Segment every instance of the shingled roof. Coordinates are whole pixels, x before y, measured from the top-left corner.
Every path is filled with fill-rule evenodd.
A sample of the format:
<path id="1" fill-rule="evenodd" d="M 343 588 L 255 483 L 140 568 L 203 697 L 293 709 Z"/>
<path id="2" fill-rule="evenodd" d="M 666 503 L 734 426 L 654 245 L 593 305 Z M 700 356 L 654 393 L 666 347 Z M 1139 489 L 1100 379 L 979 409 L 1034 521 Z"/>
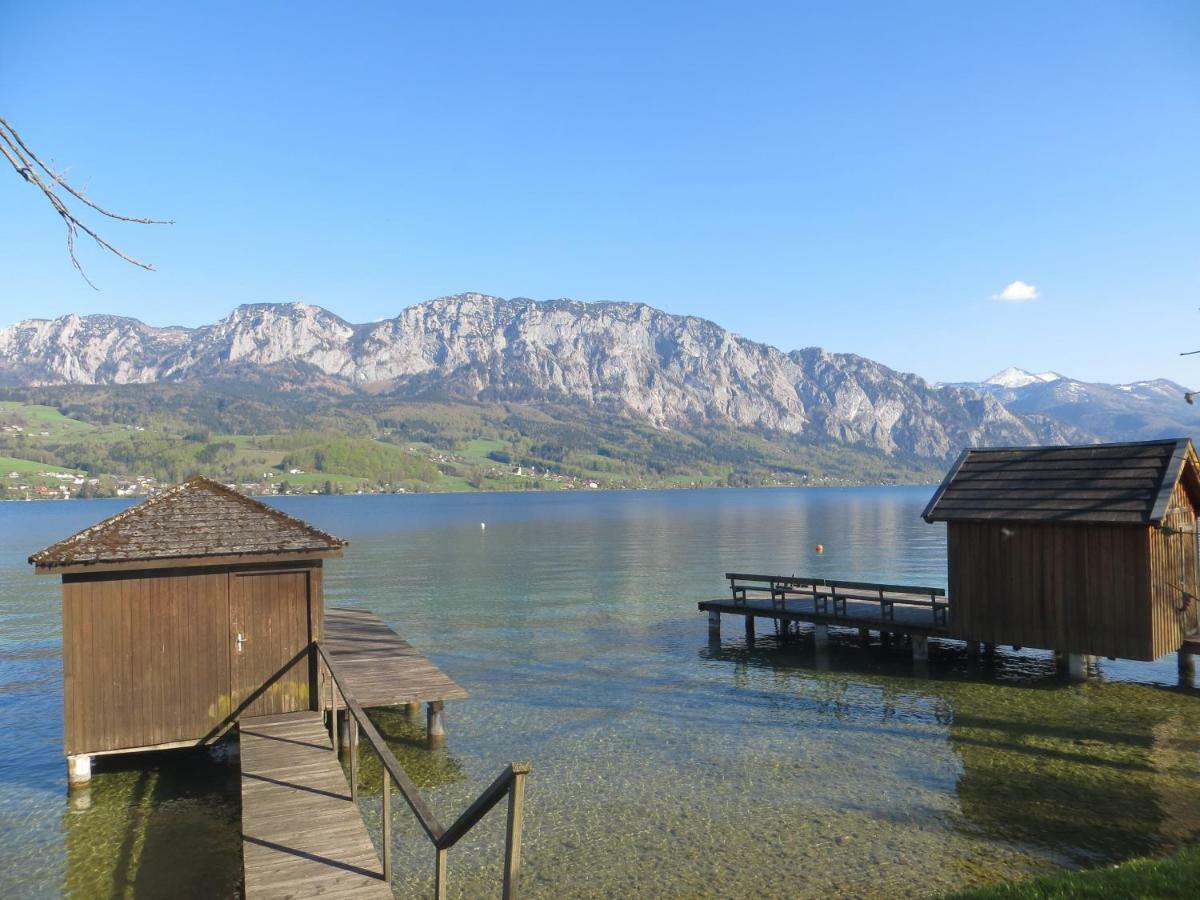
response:
<path id="1" fill-rule="evenodd" d="M 964 450 L 922 514 L 926 521 L 1050 522 L 1121 525 L 1160 524 L 1175 486 L 1187 470 L 1189 488 L 1200 503 L 1200 483 L 1197 479 L 1197 456 L 1190 440 L 1185 438 L 1157 441 L 1057 447 L 1037 447 Z"/>
<path id="2" fill-rule="evenodd" d="M 43 570 L 82 566 L 128 564 L 206 557 L 251 557 L 267 555 L 325 556 L 338 555 L 347 542 L 289 515 L 209 479 L 196 476 L 30 556 L 28 561 Z"/>

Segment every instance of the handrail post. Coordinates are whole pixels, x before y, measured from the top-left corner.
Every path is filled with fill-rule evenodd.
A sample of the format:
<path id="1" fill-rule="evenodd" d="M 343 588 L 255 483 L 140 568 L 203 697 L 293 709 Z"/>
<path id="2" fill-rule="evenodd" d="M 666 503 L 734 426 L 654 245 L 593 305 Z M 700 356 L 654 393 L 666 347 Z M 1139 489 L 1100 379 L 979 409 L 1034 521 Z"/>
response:
<path id="1" fill-rule="evenodd" d="M 516 900 L 519 892 L 519 886 L 521 859 L 521 843 L 522 837 L 525 771 L 513 767 L 509 790 L 509 797 L 503 881 L 503 900 Z"/>
<path id="2" fill-rule="evenodd" d="M 331 704 L 331 737 L 333 750 L 336 758 L 340 753 L 340 740 L 338 720 L 337 697 L 337 687 L 331 678 L 331 690 L 330 694 Z"/>
<path id="3" fill-rule="evenodd" d="M 511 763 L 447 830 L 439 823 L 416 787 L 401 767 L 353 693 L 347 693 L 335 662 L 318 643 L 317 649 L 322 661 L 321 675 L 329 678 L 332 745 L 336 753 L 340 749 L 337 722 L 337 694 L 341 693 L 348 720 L 348 731 L 345 744 L 350 754 L 350 782 L 351 800 L 357 803 L 359 774 L 358 748 L 363 735 L 379 757 L 382 770 L 382 879 L 389 885 L 393 883 L 391 794 L 393 782 L 417 818 L 435 849 L 434 895 L 437 900 L 445 900 L 447 889 L 447 851 L 508 794 L 509 806 L 508 810 L 503 883 L 503 895 L 506 900 L 516 900 L 519 888 L 525 776 L 531 771 L 528 763 Z"/>
<path id="4" fill-rule="evenodd" d="M 327 674 L 328 702 L 332 722 L 333 710 L 333 702 L 334 680 L 331 668 L 327 664 L 326 669 Z M 330 726 L 331 741 L 332 741 L 336 724 L 334 723 Z"/>
<path id="5" fill-rule="evenodd" d="M 351 801 L 357 803 L 358 798 L 358 725 L 357 717 L 351 714 L 348 709 L 349 738 L 350 772 Z"/>
<path id="6" fill-rule="evenodd" d="M 383 845 L 382 860 L 384 881 L 390 885 L 392 881 L 391 850 L 391 777 L 387 768 L 383 767 L 382 774 L 383 782 L 382 805 L 382 841 Z"/>
<path id="7" fill-rule="evenodd" d="M 435 859 L 435 870 L 434 893 L 435 900 L 445 900 L 446 896 L 447 878 L 447 850 L 437 847 Z"/>

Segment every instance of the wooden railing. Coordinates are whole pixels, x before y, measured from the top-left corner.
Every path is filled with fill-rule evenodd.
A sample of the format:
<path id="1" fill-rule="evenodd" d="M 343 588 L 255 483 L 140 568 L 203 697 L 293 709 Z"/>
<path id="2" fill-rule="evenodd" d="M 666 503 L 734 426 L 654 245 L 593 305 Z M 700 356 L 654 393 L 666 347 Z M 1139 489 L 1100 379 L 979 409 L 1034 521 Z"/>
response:
<path id="1" fill-rule="evenodd" d="M 881 620 L 894 621 L 894 605 L 923 607 L 931 609 L 935 625 L 947 626 L 949 604 L 945 589 L 936 587 L 825 579 L 818 577 L 790 575 L 763 575 L 726 573 L 734 604 L 746 604 L 748 592 L 769 593 L 773 605 L 785 606 L 789 595 L 812 598 L 814 612 L 827 613 L 831 601 L 834 615 L 847 615 L 847 601 L 873 602 L 880 605 Z"/>
<path id="2" fill-rule="evenodd" d="M 496 805 L 508 795 L 508 810 L 503 879 L 503 898 L 513 900 L 518 896 L 524 797 L 524 781 L 531 768 L 527 763 L 510 763 L 491 784 L 449 827 L 442 826 L 347 686 L 345 676 L 318 641 L 316 645 L 329 694 L 333 751 L 340 752 L 337 722 L 339 692 L 348 716 L 351 800 L 358 802 L 358 770 L 357 751 L 361 735 L 378 756 L 383 771 L 382 810 L 383 877 L 390 884 L 392 880 L 391 849 L 391 783 L 395 784 L 435 849 L 435 870 L 434 893 L 436 900 L 444 900 L 446 894 L 447 852 Z"/>

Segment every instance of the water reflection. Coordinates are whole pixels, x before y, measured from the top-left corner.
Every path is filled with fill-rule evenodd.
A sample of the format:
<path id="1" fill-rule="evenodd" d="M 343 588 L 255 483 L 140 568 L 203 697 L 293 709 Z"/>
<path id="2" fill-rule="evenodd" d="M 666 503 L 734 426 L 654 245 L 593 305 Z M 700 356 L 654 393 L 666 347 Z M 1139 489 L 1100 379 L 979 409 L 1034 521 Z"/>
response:
<path id="1" fill-rule="evenodd" d="M 423 724 L 399 710 L 371 712 L 375 723 L 443 822 L 453 821 L 510 760 L 532 760 L 526 806 L 525 895 L 532 898 L 615 896 L 891 897 L 914 891 L 930 895 L 1054 868 L 1166 849 L 1198 839 L 1195 772 L 1200 772 L 1200 696 L 1177 688 L 1174 663 L 1102 662 L 1103 682 L 1067 686 L 1047 653 L 1001 651 L 993 660 L 969 661 L 959 645 L 932 646 L 927 674 L 921 676 L 905 646 L 860 648 L 854 632 L 839 632 L 819 657 L 807 638 L 780 640 L 764 625 L 752 647 L 733 629 L 713 648 L 694 602 L 724 593 L 723 571 L 760 569 L 869 580 L 945 583 L 944 531 L 918 518 L 929 490 L 896 490 L 718 491 L 586 495 L 286 498 L 286 509 L 353 541 L 346 558 L 326 566 L 327 602 L 370 607 L 465 686 L 472 699 L 446 703 L 448 742 L 438 750 L 425 747 Z M 0 759 L 0 873 L 8 896 L 172 896 L 231 896 L 240 875 L 237 771 L 199 755 L 167 754 L 100 766 L 90 792 L 69 803 L 62 757 L 58 585 L 28 573 L 24 555 L 115 510 L 114 504 L 0 504 L 0 714 L 25 730 Z M 495 896 L 505 827 L 502 812 L 492 814 L 449 854 L 452 895 Z M 416 821 L 399 801 L 395 805 L 396 896 L 426 895 L 431 888 L 432 852 Z M 378 842 L 380 772 L 372 754 L 363 750 L 361 810 Z"/>
<path id="2" fill-rule="evenodd" d="M 368 716 L 405 772 L 417 787 L 423 790 L 456 784 L 465 780 L 464 765 L 442 744 L 431 746 L 426 734 L 425 724 L 419 717 L 410 715 L 403 708 L 372 709 Z M 381 793 L 383 769 L 378 756 L 366 742 L 361 742 L 358 755 L 360 795 L 377 796 Z M 344 768 L 349 777 L 349 758 L 343 753 Z"/>
<path id="3" fill-rule="evenodd" d="M 240 811 L 238 803 L 237 769 L 204 751 L 174 751 L 103 761 L 89 786 L 71 793 L 61 822 L 68 857 L 62 895 L 80 898 L 166 897 L 203 898 L 236 896 L 240 882 L 240 869 L 230 861 L 240 861 Z M 59 893 L 50 885 L 42 885 L 38 892 L 50 896 Z"/>
<path id="4" fill-rule="evenodd" d="M 804 638 L 761 637 L 752 645 L 733 643 L 703 649 L 699 656 L 728 664 L 730 681 L 746 690 L 766 672 L 771 681 L 824 721 L 821 727 L 860 731 L 866 741 L 863 753 L 875 752 L 879 738 L 903 733 L 903 723 L 926 721 L 946 727 L 931 740 L 951 749 L 962 765 L 954 789 L 962 819 L 959 828 L 974 830 L 990 840 L 1040 855 L 1044 861 L 1077 866 L 1117 861 L 1135 855 L 1164 853 L 1200 841 L 1200 694 L 1191 690 L 1125 683 L 1068 685 L 1048 653 L 1000 652 L 993 658 L 972 662 L 958 643 L 933 644 L 930 678 L 911 678 L 912 666 L 905 648 L 860 648 L 857 635 L 835 631 L 828 652 L 819 652 Z M 983 881 L 996 876 L 981 869 Z"/>

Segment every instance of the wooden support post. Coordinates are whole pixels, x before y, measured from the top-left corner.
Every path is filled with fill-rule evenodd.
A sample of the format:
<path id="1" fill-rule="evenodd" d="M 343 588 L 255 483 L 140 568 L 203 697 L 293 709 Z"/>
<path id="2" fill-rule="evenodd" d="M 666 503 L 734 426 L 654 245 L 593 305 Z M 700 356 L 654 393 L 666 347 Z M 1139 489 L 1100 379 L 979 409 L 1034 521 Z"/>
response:
<path id="1" fill-rule="evenodd" d="M 339 745 L 348 749 L 350 748 L 351 738 L 350 736 L 352 716 L 347 708 L 339 718 Z"/>
<path id="2" fill-rule="evenodd" d="M 912 655 L 914 662 L 928 662 L 928 637 L 923 635 L 912 635 Z"/>
<path id="3" fill-rule="evenodd" d="M 825 624 L 815 624 L 813 632 L 815 646 L 819 649 L 828 648 L 829 640 L 829 626 Z"/>
<path id="4" fill-rule="evenodd" d="M 68 782 L 69 788 L 74 788 L 88 783 L 91 779 L 92 759 L 90 755 L 71 755 L 67 757 L 68 767 Z"/>
<path id="5" fill-rule="evenodd" d="M 358 720 L 352 715 L 346 715 L 349 722 L 349 738 L 348 745 L 350 757 L 350 775 L 351 797 L 352 802 L 357 803 L 358 797 Z"/>
<path id="6" fill-rule="evenodd" d="M 983 646 L 985 655 L 989 658 L 994 658 L 996 647 L 995 643 L 991 642 L 985 642 Z"/>
<path id="7" fill-rule="evenodd" d="M 750 615 L 745 615 L 745 631 L 746 643 L 749 645 L 754 645 L 756 637 L 755 626 L 755 617 Z"/>
<path id="8" fill-rule="evenodd" d="M 1178 673 L 1179 686 L 1187 688 L 1191 688 L 1195 686 L 1195 673 L 1196 669 L 1195 660 L 1195 654 L 1184 650 L 1182 648 L 1178 651 L 1177 658 Z"/>
<path id="9" fill-rule="evenodd" d="M 977 641 L 967 641 L 967 654 L 969 659 L 975 660 L 979 659 L 981 651 L 981 642 Z"/>
<path id="10" fill-rule="evenodd" d="M 386 883 L 391 884 L 392 880 L 391 851 L 391 778 L 389 770 L 384 765 L 382 772 L 382 853 L 383 876 Z"/>
<path id="11" fill-rule="evenodd" d="M 866 627 L 860 627 L 858 631 L 860 643 L 864 647 L 868 647 L 870 644 L 870 629 Z"/>
<path id="12" fill-rule="evenodd" d="M 427 735 L 430 742 L 439 742 L 445 739 L 444 714 L 444 702 L 438 700 L 427 702 Z"/>
<path id="13" fill-rule="evenodd" d="M 710 610 L 708 614 L 708 627 L 710 639 L 719 640 L 721 632 L 721 617 L 719 611 L 714 610 Z"/>
<path id="14" fill-rule="evenodd" d="M 435 871 L 434 894 L 435 900 L 446 900 L 447 878 L 447 850 L 438 848 L 435 852 Z"/>
<path id="15" fill-rule="evenodd" d="M 413 701 L 415 702 L 410 702 L 405 705 L 407 715 L 411 718 L 415 718 L 419 716 L 421 702 Z"/>
<path id="16" fill-rule="evenodd" d="M 1194 675 L 1196 670 L 1195 657 L 1193 653 L 1180 649 L 1177 654 L 1177 659 L 1178 671 L 1180 675 Z"/>
<path id="17" fill-rule="evenodd" d="M 1076 682 L 1086 681 L 1087 673 L 1086 659 L 1083 654 L 1073 653 L 1065 654 L 1067 673 L 1069 680 Z"/>
<path id="18" fill-rule="evenodd" d="M 521 849 L 523 822 L 524 786 L 525 772 L 514 768 L 509 793 L 509 797 L 505 853 L 505 864 L 503 880 L 503 900 L 516 900 L 518 895 L 521 863 Z"/>

